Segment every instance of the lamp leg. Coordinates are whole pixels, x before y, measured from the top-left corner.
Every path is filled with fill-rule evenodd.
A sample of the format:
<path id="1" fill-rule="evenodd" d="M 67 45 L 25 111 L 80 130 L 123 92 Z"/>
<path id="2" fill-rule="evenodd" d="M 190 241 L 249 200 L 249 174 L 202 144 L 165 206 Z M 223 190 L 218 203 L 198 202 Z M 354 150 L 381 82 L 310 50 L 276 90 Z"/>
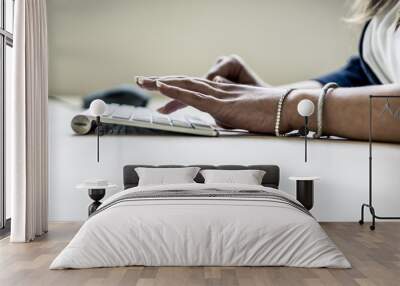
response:
<path id="1" fill-rule="evenodd" d="M 99 143 L 100 129 L 99 131 L 100 127 L 100 118 L 98 115 L 96 118 L 96 123 L 97 127 L 96 125 L 97 141 L 97 162 L 99 162 Z"/>
<path id="2" fill-rule="evenodd" d="M 306 115 L 305 120 L 305 136 L 304 134 L 305 138 L 305 161 L 306 163 L 308 158 L 307 157 L 308 154 L 307 153 L 308 148 L 307 147 L 307 142 L 308 126 L 308 118 Z"/>

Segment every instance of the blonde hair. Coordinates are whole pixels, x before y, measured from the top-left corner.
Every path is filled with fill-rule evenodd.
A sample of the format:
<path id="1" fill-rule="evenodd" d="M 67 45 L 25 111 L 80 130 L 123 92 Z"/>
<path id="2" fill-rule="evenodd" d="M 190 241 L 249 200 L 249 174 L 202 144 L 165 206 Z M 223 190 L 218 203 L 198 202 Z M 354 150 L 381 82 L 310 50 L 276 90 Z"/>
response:
<path id="1" fill-rule="evenodd" d="M 363 24 L 368 21 L 375 16 L 383 12 L 387 9 L 395 5 L 399 0 L 355 0 L 352 8 L 352 12 L 351 16 L 346 20 L 353 23 Z M 400 11 L 399 9 L 398 14 L 397 29 L 400 24 Z"/>

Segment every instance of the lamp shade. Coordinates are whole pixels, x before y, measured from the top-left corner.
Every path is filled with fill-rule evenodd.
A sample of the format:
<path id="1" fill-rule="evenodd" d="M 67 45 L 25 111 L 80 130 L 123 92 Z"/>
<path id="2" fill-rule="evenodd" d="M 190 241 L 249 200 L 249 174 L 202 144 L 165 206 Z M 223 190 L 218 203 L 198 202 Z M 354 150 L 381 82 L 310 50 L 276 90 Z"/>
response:
<path id="1" fill-rule="evenodd" d="M 97 100 L 92 101 L 89 108 L 91 115 L 96 116 L 101 116 L 106 110 L 106 105 L 104 101 L 99 99 L 95 99 Z"/>
<path id="2" fill-rule="evenodd" d="M 314 104 L 311 100 L 307 99 L 302 99 L 298 104 L 297 108 L 298 112 L 301 116 L 306 117 L 311 116 L 314 112 Z"/>

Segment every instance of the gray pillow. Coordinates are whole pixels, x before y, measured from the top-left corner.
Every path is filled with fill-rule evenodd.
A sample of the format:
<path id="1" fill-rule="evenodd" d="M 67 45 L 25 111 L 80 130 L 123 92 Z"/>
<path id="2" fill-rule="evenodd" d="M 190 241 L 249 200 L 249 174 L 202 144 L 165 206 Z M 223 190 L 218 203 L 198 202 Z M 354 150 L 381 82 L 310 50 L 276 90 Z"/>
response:
<path id="1" fill-rule="evenodd" d="M 199 167 L 191 167 L 169 168 L 154 168 L 138 167 L 134 169 L 137 173 L 139 178 L 138 186 L 159 185 L 173 184 L 177 184 L 196 183 L 194 179 L 197 175 L 200 169 Z"/>
<path id="2" fill-rule="evenodd" d="M 224 183 L 254 185 L 262 185 L 262 180 L 266 172 L 261 170 L 221 170 L 205 169 L 200 172 L 204 178 L 206 184 L 211 183 Z"/>

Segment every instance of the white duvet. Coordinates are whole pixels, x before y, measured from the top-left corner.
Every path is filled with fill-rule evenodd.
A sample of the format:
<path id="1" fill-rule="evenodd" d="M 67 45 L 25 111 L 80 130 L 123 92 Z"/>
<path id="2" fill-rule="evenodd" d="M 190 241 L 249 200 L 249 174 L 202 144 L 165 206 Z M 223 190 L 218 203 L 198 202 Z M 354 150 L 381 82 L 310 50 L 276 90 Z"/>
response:
<path id="1" fill-rule="evenodd" d="M 349 268 L 350 264 L 341 252 L 330 239 L 314 218 L 290 205 L 257 199 L 210 198 L 156 199 L 121 202 L 111 206 L 88 219 L 68 245 L 51 264 L 50 269 L 108 267 L 135 265 L 156 266 L 283 266 Z M 144 187 L 137 187 L 120 192 L 104 201 L 102 206 L 132 192 L 175 190 L 202 190 L 206 188 L 216 188 L 220 190 L 259 190 L 272 191 L 294 200 L 291 196 L 281 191 L 260 186 L 233 185 L 229 184 L 185 184 Z"/>

